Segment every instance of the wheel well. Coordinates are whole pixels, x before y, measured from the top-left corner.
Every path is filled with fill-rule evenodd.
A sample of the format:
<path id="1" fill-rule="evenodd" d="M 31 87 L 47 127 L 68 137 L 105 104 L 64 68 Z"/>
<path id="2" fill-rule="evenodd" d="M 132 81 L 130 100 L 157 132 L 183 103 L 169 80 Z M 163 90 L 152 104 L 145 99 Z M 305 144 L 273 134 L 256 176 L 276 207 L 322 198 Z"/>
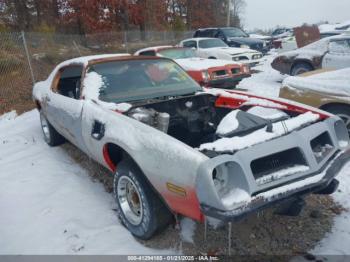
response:
<path id="1" fill-rule="evenodd" d="M 39 101 L 37 100 L 35 100 L 35 104 L 37 109 L 40 111 L 41 109 L 41 105 Z"/>
<path id="2" fill-rule="evenodd" d="M 215 57 L 211 56 L 207 59 L 218 59 Z"/>
<path id="3" fill-rule="evenodd" d="M 334 106 L 339 106 L 346 107 L 350 109 L 350 105 L 345 103 L 327 103 L 329 104 L 325 104 L 320 107 L 320 109 L 325 110 L 323 111 L 328 111 L 326 110 Z"/>
<path id="4" fill-rule="evenodd" d="M 315 69 L 311 62 L 308 60 L 298 60 L 294 61 L 291 67 L 291 73 L 293 69 L 296 65 L 301 64 L 306 64 L 310 66 L 313 70 Z"/>
<path id="5" fill-rule="evenodd" d="M 108 143 L 104 145 L 103 150 L 103 156 L 106 163 L 113 172 L 115 172 L 118 164 L 125 156 L 129 156 L 129 154 L 123 149 L 117 145 L 112 143 Z"/>

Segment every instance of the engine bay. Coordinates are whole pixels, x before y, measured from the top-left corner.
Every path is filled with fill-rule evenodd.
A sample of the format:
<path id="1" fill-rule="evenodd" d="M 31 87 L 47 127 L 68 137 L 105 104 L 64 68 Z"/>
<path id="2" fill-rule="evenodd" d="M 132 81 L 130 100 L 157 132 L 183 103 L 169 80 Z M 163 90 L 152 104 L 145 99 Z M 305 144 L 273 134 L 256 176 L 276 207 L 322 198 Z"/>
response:
<path id="1" fill-rule="evenodd" d="M 212 142 L 220 138 L 225 137 L 242 136 L 250 133 L 258 129 L 265 127 L 269 128 L 273 122 L 282 119 L 266 119 L 253 113 L 246 112 L 251 107 L 242 108 L 235 110 L 228 108 L 220 107 L 216 107 L 215 104 L 217 97 L 207 94 L 206 94 L 169 99 L 141 104 L 133 107 L 128 111 L 127 115 L 143 123 L 151 126 L 183 142 L 192 147 L 197 148 L 202 144 Z M 234 111 L 239 111 L 238 124 L 232 131 L 225 134 L 218 134 L 217 130 L 224 118 Z"/>

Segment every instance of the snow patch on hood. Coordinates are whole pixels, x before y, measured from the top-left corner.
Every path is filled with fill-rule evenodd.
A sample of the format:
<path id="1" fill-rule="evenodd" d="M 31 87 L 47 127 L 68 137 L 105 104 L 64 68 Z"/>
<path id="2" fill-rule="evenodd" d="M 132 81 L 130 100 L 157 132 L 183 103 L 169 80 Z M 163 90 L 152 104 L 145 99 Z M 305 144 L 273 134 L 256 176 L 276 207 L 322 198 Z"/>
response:
<path id="1" fill-rule="evenodd" d="M 260 53 L 256 51 L 251 49 L 243 48 L 225 47 L 214 47 L 212 48 L 208 48 L 206 49 L 212 51 L 216 52 L 220 52 L 232 55 L 235 55 L 247 53 Z"/>
<path id="2" fill-rule="evenodd" d="M 181 59 L 176 59 L 175 61 L 182 67 L 186 70 L 207 70 L 208 68 L 217 67 L 224 67 L 230 64 L 227 60 L 214 59 L 194 58 L 185 58 Z M 231 65 L 233 64 L 232 62 Z"/>
<path id="3" fill-rule="evenodd" d="M 213 142 L 200 145 L 199 150 L 201 151 L 206 150 L 215 151 L 221 153 L 228 152 L 232 153 L 238 150 L 244 149 L 263 142 L 268 141 L 274 138 L 279 137 L 288 133 L 298 128 L 316 121 L 320 118 L 320 116 L 311 112 L 307 112 L 296 117 L 283 121 L 272 124 L 272 132 L 267 132 L 265 128 L 260 129 L 247 135 L 242 137 L 222 138 L 217 140 Z"/>
<path id="4" fill-rule="evenodd" d="M 239 126 L 239 122 L 237 118 L 237 114 L 242 110 L 235 110 L 229 113 L 222 119 L 217 128 L 216 133 L 217 134 L 221 136 L 225 136 L 225 135 L 230 133 L 236 130 Z"/>
<path id="5" fill-rule="evenodd" d="M 246 111 L 249 113 L 266 119 L 270 119 L 268 120 L 282 118 L 282 117 L 286 117 L 289 115 L 284 112 L 280 110 L 272 108 L 268 108 L 257 106 L 255 106 Z"/>
<path id="6" fill-rule="evenodd" d="M 286 78 L 283 82 L 283 86 L 291 88 L 309 90 L 330 94 L 343 96 L 350 97 L 350 68 L 343 69 L 329 72 L 327 72 L 307 77 L 291 76 Z"/>

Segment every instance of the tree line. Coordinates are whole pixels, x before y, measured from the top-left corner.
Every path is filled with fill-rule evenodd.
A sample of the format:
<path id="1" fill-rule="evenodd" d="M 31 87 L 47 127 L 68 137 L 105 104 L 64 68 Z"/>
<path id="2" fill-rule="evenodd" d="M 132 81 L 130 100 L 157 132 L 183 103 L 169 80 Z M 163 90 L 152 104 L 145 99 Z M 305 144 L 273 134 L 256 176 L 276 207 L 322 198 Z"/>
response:
<path id="1" fill-rule="evenodd" d="M 138 30 L 142 31 L 155 30 L 173 30 L 177 31 L 190 30 L 202 27 L 231 25 L 241 27 L 242 23 L 241 15 L 244 7 L 244 0 L 0 0 L 0 29 L 7 30 L 25 31 L 54 32 L 78 34 L 86 34 L 102 32 L 130 30 Z M 231 11 L 228 13 L 229 7 Z"/>

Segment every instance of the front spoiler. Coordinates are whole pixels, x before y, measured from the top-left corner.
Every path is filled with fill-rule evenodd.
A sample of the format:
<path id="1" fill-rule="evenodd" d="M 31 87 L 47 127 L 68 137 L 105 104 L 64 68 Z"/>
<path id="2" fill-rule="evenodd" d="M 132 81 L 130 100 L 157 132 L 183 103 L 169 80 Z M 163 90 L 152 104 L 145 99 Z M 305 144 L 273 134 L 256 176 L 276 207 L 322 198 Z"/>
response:
<path id="1" fill-rule="evenodd" d="M 328 187 L 333 181 L 336 182 L 334 178 L 341 170 L 346 163 L 350 160 L 350 149 L 346 149 L 348 150 L 344 152 L 341 155 L 337 155 L 334 159 L 324 166 L 318 173 L 326 172 L 325 173 L 322 179 L 316 183 L 309 184 L 299 188 L 282 193 L 276 195 L 267 199 L 265 198 L 256 198 L 251 202 L 243 207 L 228 211 L 219 210 L 214 207 L 204 204 L 200 204 L 202 211 L 204 215 L 218 219 L 225 222 L 237 221 L 240 220 L 251 213 L 260 211 L 267 208 L 288 200 L 295 198 L 304 196 L 312 193 L 316 193 L 320 192 Z"/>

